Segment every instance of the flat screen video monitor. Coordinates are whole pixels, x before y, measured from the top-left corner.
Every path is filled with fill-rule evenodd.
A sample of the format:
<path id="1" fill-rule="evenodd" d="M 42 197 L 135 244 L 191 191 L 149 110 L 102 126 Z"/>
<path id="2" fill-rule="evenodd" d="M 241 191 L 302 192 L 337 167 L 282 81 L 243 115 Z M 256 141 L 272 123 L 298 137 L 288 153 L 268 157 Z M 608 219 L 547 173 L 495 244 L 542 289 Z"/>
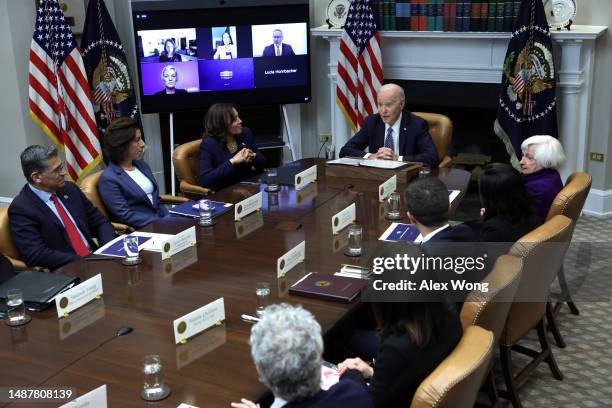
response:
<path id="1" fill-rule="evenodd" d="M 302 0 L 266 2 L 247 0 L 198 0 L 132 2 L 132 9 L 140 88 L 141 108 L 144 113 L 198 110 L 217 102 L 228 102 L 243 105 L 303 103 L 311 100 L 309 41 L 309 5 Z"/>

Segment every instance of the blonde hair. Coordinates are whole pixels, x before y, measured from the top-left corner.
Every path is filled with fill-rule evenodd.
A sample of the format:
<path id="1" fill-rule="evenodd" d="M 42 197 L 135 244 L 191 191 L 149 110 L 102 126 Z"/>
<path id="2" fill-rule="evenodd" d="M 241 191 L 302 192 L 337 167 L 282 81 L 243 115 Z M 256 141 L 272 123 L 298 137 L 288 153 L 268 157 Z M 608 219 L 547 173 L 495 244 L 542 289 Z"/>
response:
<path id="1" fill-rule="evenodd" d="M 555 138 L 549 135 L 534 135 L 524 140 L 521 145 L 521 150 L 527 150 L 529 146 L 533 146 L 533 158 L 541 167 L 557 169 L 565 162 L 566 157 L 561 143 Z"/>

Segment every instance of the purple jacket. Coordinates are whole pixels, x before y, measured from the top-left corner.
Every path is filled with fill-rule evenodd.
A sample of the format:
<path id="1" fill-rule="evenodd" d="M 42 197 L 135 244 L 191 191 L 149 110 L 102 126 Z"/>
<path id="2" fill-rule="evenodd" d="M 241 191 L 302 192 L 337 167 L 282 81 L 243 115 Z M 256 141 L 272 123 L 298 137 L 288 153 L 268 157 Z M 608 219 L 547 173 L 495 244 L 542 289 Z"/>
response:
<path id="1" fill-rule="evenodd" d="M 556 196 L 563 187 L 562 181 L 558 171 L 554 169 L 542 169 L 534 173 L 522 175 L 523 180 L 541 219 L 544 223 L 551 205 Z"/>

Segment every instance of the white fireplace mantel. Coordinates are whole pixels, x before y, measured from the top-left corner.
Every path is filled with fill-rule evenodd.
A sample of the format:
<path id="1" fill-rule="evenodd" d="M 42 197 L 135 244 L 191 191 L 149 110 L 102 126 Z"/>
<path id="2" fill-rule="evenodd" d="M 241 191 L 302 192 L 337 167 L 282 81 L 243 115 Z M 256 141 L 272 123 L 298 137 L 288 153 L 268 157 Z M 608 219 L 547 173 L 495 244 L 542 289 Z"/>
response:
<path id="1" fill-rule="evenodd" d="M 381 31 L 384 78 L 391 79 L 479 83 L 501 83 L 502 66 L 511 33 L 487 32 L 427 32 Z M 596 40 L 607 30 L 606 26 L 586 26 L 576 25 L 569 31 L 552 31 L 556 69 L 558 74 L 557 97 L 560 139 L 566 151 L 567 161 L 561 171 L 564 180 L 573 171 L 585 171 L 589 141 L 589 119 Z M 336 103 L 335 90 L 337 79 L 337 64 L 342 30 L 322 26 L 311 30 L 312 36 L 326 39 L 329 43 L 329 86 L 331 102 L 331 120 L 333 142 L 337 152 L 351 135 L 351 130 Z"/>

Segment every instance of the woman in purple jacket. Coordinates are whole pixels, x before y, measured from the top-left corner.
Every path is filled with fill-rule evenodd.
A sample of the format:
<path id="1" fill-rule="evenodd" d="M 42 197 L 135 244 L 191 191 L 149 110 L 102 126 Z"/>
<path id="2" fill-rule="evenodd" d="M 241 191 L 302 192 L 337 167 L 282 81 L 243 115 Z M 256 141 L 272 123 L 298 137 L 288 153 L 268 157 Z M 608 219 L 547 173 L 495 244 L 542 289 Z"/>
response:
<path id="1" fill-rule="evenodd" d="M 552 203 L 556 196 L 563 187 L 563 183 L 560 176 L 558 169 L 565 161 L 565 156 L 563 148 L 559 141 L 551 136 L 545 135 L 535 135 L 524 140 L 521 146 L 523 156 L 520 162 L 521 171 L 523 180 L 542 221 L 545 221 L 547 214 Z"/>

